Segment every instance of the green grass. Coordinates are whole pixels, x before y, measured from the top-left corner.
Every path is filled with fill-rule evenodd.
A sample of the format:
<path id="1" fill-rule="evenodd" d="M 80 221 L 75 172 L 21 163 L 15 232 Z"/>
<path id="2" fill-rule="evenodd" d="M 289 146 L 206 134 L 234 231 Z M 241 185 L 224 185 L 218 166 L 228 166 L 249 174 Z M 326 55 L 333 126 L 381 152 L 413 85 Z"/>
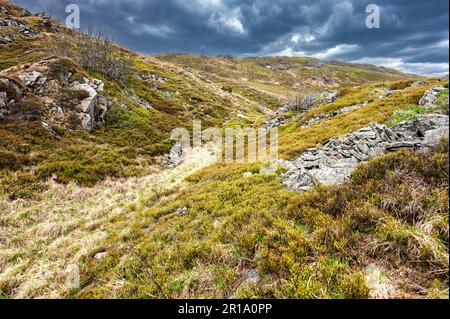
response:
<path id="1" fill-rule="evenodd" d="M 339 187 L 318 187 L 302 195 L 287 192 L 279 183 L 277 175 L 258 175 L 258 165 L 221 165 L 208 168 L 188 178 L 190 185 L 158 199 L 150 199 L 137 205 L 132 219 L 117 219 L 109 228 L 108 259 L 102 262 L 86 260 L 83 268 L 84 283 L 76 297 L 107 297 L 111 295 L 124 298 L 154 298 L 167 296 L 173 298 L 226 298 L 233 295 L 244 298 L 367 298 L 372 293 L 365 281 L 365 269 L 373 261 L 392 265 L 383 271 L 398 284 L 395 297 L 428 297 L 407 284 L 412 280 L 426 291 L 441 287 L 438 293 L 443 293 L 448 281 L 445 271 L 448 267 L 448 225 L 445 221 L 448 213 L 448 195 L 446 189 L 448 174 L 448 147 L 444 141 L 442 149 L 428 156 L 406 151 L 391 154 L 363 165 L 353 175 L 349 182 Z M 257 284 L 241 283 L 251 269 L 256 269 L 261 279 Z M 173 213 L 179 207 L 188 207 L 188 214 L 181 216 Z M 111 291 L 109 283 L 119 281 L 127 283 Z M 395 271 L 408 269 L 408 278 L 404 278 Z M 248 170 L 255 174 L 243 180 L 242 174 Z M 150 278 L 149 273 L 162 289 L 158 288 Z"/>
<path id="2" fill-rule="evenodd" d="M 390 126 L 395 126 L 405 121 L 416 118 L 421 115 L 428 113 L 426 109 L 419 106 L 414 105 L 407 109 L 408 110 L 398 112 L 393 115 L 393 118 L 389 123 Z"/>

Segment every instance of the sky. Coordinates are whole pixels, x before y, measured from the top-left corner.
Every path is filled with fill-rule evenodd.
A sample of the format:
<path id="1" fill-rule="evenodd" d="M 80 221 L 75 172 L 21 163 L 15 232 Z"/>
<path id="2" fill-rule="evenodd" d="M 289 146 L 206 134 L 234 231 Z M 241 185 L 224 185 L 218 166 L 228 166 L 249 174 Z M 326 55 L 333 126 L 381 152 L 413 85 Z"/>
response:
<path id="1" fill-rule="evenodd" d="M 440 76 L 448 74 L 449 66 L 449 0 L 232 0 L 12 0 L 13 3 L 26 7 L 34 12 L 44 11 L 64 22 L 67 18 L 66 6 L 73 3 L 80 7 L 81 29 L 102 28 L 118 42 L 136 51 L 149 54 L 169 52 L 215 55 L 254 56 L 308 56 L 326 60 L 341 60 L 360 63 L 367 63 L 389 67 L 414 74 Z M 380 28 L 367 28 L 366 21 L 369 14 L 365 11 L 369 4 L 376 4 L 380 9 Z"/>

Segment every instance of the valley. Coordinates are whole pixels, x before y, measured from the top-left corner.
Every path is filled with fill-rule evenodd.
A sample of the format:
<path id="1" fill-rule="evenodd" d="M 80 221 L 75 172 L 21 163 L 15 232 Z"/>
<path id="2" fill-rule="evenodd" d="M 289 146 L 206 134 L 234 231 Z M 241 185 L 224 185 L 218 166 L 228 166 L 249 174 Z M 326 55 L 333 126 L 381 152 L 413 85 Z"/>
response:
<path id="1" fill-rule="evenodd" d="M 421 77 L 382 67 L 302 57 L 239 57 L 174 54 L 143 55 L 104 39 L 98 34 L 78 34 L 45 14 L 33 14 L 4 0 L 0 2 L 0 298 L 246 298 L 340 299 L 349 298 L 448 298 L 448 208 L 448 140 L 449 130 L 448 77 Z M 267 163 L 216 163 L 210 144 L 185 153 L 169 137 L 175 128 L 191 128 L 196 119 L 206 128 L 278 128 L 279 159 L 275 170 L 265 170 Z M 75 268 L 76 284 L 68 279 Z"/>

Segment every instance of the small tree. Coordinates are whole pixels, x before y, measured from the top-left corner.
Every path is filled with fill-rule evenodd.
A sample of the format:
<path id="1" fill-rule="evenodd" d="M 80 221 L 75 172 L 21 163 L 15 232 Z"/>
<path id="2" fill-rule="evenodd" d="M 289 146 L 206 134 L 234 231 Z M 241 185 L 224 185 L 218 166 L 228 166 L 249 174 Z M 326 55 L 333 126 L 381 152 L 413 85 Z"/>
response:
<path id="1" fill-rule="evenodd" d="M 103 30 L 98 29 L 88 31 L 88 33 L 82 33 L 74 32 L 70 35 L 65 34 L 58 37 L 52 49 L 54 55 L 61 57 L 70 58 L 84 68 L 100 73 L 114 80 L 123 81 L 131 75 L 132 71 L 132 54 L 128 51 L 116 45 L 111 37 L 106 34 Z"/>

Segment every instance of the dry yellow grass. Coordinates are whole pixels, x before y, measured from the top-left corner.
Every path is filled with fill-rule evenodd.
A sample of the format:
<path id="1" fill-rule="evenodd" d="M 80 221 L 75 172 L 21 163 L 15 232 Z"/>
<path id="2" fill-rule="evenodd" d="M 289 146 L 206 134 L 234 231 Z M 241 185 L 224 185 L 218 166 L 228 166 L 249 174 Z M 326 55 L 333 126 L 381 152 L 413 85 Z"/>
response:
<path id="1" fill-rule="evenodd" d="M 6 295 L 18 298 L 60 298 L 65 296 L 70 290 L 66 283 L 68 266 L 81 264 L 83 258 L 90 257 L 102 250 L 107 234 L 108 228 L 113 226 L 115 218 L 125 218 L 139 206 L 142 199 L 161 193 L 178 185 L 188 176 L 194 172 L 210 165 L 215 159 L 210 149 L 202 148 L 189 154 L 185 162 L 179 167 L 158 172 L 144 177 L 105 181 L 92 188 L 81 187 L 75 184 L 63 185 L 48 180 L 48 189 L 39 200 L 19 200 L 11 201 L 6 198 L 0 198 L 0 281 L 0 297 Z"/>

